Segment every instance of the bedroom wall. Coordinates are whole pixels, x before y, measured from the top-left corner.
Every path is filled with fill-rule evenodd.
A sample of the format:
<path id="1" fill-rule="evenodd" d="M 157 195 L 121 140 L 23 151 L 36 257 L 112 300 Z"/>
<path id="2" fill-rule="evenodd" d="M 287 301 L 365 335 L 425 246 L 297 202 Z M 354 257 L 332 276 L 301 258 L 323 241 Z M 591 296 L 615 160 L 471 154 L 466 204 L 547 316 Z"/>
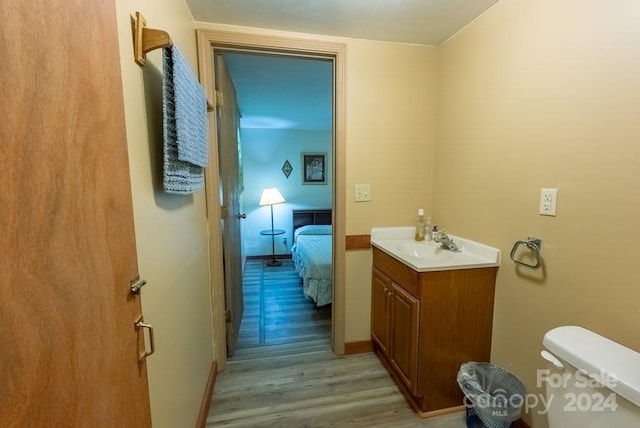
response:
<path id="1" fill-rule="evenodd" d="M 123 87 L 139 271 L 148 284 L 142 291 L 142 304 L 145 320 L 154 326 L 156 351 L 147 361 L 153 427 L 159 428 L 187 427 L 195 425 L 213 359 L 209 265 L 204 192 L 199 192 L 192 196 L 167 195 L 161 191 L 162 129 L 161 73 L 162 66 L 160 49 L 147 55 L 148 65 L 143 68 L 134 63 L 132 41 L 131 16 L 140 11 L 146 17 L 149 27 L 162 29 L 168 32 L 194 70 L 197 62 L 193 20 L 184 1 L 168 0 L 116 0 Z"/>
<path id="2" fill-rule="evenodd" d="M 636 268 L 640 250 L 633 239 L 640 234 L 640 170 L 637 163 L 640 158 L 640 35 L 638 2 L 634 0 L 537 0 L 503 0 L 441 47 L 436 157 L 435 216 L 457 233 L 500 248 L 503 254 L 496 287 L 492 361 L 505 367 L 523 379 L 530 393 L 544 393 L 536 384 L 536 370 L 546 367 L 539 355 L 544 332 L 559 325 L 581 325 L 640 352 L 640 342 L 638 317 L 640 296 Z M 542 238 L 545 270 L 517 269 L 508 257 L 514 242 L 530 235 Z M 539 192 L 542 187 L 558 188 L 557 217 L 543 217 L 538 214 Z M 547 427 L 546 419 L 536 411 L 524 417 L 534 428 Z"/>
<path id="3" fill-rule="evenodd" d="M 269 207 L 262 207 L 258 205 L 263 189 L 269 187 L 277 187 L 287 202 L 273 206 L 274 214 L 274 228 L 285 230 L 287 234 L 276 236 L 275 245 L 276 254 L 289 254 L 292 241 L 292 210 L 308 208 L 331 208 L 333 179 L 331 175 L 327 175 L 327 185 L 303 185 L 301 173 L 301 152 L 318 152 L 327 154 L 327 166 L 331 172 L 332 164 L 332 131 L 295 130 L 291 129 L 242 128 L 241 140 L 243 164 L 244 188 L 242 199 L 247 217 L 242 223 L 242 236 L 246 256 L 267 255 L 272 253 L 271 236 L 260 236 L 259 231 L 271 228 L 271 217 Z M 288 178 L 283 174 L 282 167 L 287 159 L 293 168 Z M 287 238 L 287 246 L 283 242 L 283 238 Z"/>

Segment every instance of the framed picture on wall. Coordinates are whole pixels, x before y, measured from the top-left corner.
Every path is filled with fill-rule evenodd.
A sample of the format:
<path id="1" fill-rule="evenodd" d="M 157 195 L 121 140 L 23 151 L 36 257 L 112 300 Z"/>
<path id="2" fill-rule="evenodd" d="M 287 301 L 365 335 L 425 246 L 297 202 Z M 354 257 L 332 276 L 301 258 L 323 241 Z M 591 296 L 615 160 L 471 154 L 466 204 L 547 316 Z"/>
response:
<path id="1" fill-rule="evenodd" d="M 326 153 L 301 153 L 301 162 L 302 184 L 326 184 Z"/>

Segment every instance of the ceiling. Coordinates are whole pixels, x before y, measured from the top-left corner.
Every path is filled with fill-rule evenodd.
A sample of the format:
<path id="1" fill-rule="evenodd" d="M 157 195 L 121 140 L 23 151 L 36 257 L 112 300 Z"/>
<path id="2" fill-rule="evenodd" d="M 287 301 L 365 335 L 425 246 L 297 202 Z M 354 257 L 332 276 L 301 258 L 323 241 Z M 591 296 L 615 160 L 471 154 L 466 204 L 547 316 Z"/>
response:
<path id="1" fill-rule="evenodd" d="M 196 21 L 219 23 L 288 31 L 385 41 L 430 45 L 438 46 L 498 1 L 496 0 L 186 0 Z"/>
<path id="2" fill-rule="evenodd" d="M 241 116 L 241 128 L 299 129 L 312 130 L 332 130 L 333 82 L 333 61 L 268 55 L 232 53 L 224 53 L 223 55 L 236 89 Z"/>
<path id="3" fill-rule="evenodd" d="M 226 24 L 333 36 L 436 46 L 441 44 L 499 0 L 186 0 L 196 21 Z M 331 62 L 245 54 L 224 54 L 238 94 L 238 100 L 242 116 L 241 126 L 247 128 L 332 129 L 332 85 Z"/>

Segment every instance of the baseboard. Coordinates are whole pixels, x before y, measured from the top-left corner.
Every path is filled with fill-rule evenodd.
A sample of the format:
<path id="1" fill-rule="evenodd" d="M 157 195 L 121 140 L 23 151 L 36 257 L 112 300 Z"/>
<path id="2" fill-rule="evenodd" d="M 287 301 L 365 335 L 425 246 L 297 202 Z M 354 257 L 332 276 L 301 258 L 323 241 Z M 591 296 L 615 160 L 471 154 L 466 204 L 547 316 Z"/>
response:
<path id="1" fill-rule="evenodd" d="M 254 255 L 250 256 L 246 256 L 247 261 L 248 260 L 263 259 L 265 260 L 270 259 L 273 257 L 270 255 Z M 292 255 L 290 254 L 276 254 L 275 257 L 277 259 L 292 259 Z"/>
<path id="2" fill-rule="evenodd" d="M 196 424 L 196 428 L 205 428 L 208 414 L 210 407 L 216 380 L 217 376 L 217 362 L 213 361 L 205 390 L 203 399 L 201 405 Z"/>
<path id="3" fill-rule="evenodd" d="M 518 419 L 518 420 L 512 423 L 512 427 L 515 428 L 530 428 L 527 423 L 522 420 L 523 419 Z"/>
<path id="4" fill-rule="evenodd" d="M 362 353 L 373 352 L 373 346 L 371 340 L 365 340 L 367 341 L 349 342 L 344 344 L 344 354 L 346 355 L 357 354 Z"/>
<path id="5" fill-rule="evenodd" d="M 414 408 L 419 417 L 425 419 L 449 414 L 454 413 L 460 413 L 465 411 L 465 405 L 456 406 L 448 408 L 440 409 L 432 411 L 424 412 L 419 409 L 416 404 Z"/>

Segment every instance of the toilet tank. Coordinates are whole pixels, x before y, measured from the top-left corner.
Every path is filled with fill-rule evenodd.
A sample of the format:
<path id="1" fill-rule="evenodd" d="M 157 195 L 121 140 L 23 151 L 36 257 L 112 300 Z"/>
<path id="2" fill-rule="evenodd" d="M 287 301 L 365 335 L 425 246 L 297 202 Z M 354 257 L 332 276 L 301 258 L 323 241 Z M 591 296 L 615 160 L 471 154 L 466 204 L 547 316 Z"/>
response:
<path id="1" fill-rule="evenodd" d="M 542 353 L 544 358 L 549 362 L 548 368 L 538 371 L 538 386 L 545 386 L 547 403 L 546 408 L 550 428 L 625 428 L 640 427 L 640 353 L 581 327 L 575 326 L 563 326 L 551 330 L 544 335 L 543 344 L 547 351 Z"/>

